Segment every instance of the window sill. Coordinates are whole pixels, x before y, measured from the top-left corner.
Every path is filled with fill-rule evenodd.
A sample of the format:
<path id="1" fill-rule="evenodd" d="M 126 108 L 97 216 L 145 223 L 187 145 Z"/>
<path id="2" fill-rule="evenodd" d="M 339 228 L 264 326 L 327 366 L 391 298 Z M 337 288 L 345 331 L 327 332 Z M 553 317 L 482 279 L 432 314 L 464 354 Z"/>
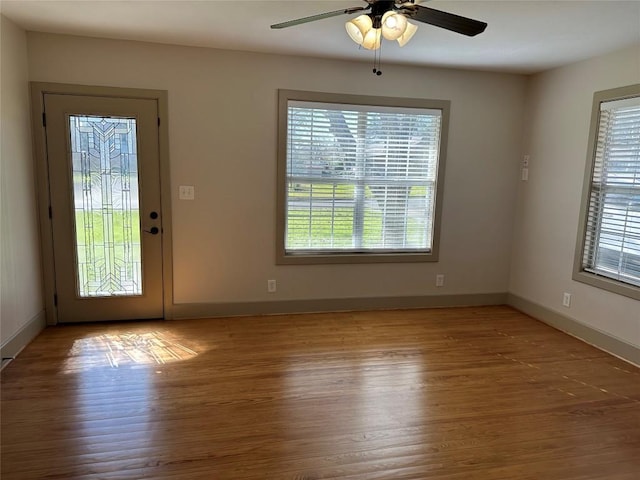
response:
<path id="1" fill-rule="evenodd" d="M 640 300 L 640 287 L 639 287 L 600 275 L 582 270 L 574 272 L 573 276 L 573 280 L 583 283 L 614 293 L 638 300 Z"/>
<path id="2" fill-rule="evenodd" d="M 407 263 L 438 262 L 438 257 L 435 252 L 427 253 L 346 253 L 314 254 L 310 253 L 290 254 L 286 254 L 279 252 L 276 259 L 276 264 L 281 265 L 303 265 L 326 264 L 362 264 L 385 263 Z"/>

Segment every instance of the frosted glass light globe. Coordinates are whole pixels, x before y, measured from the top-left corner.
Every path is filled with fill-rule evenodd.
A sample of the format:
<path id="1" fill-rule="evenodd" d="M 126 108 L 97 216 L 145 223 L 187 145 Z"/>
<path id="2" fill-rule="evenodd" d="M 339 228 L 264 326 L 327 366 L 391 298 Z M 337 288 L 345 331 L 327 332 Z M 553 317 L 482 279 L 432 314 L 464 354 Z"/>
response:
<path id="1" fill-rule="evenodd" d="M 380 48 L 381 38 L 381 29 L 372 29 L 368 31 L 363 40 L 362 45 L 365 49 L 372 50 L 376 50 Z"/>
<path id="2" fill-rule="evenodd" d="M 407 25 L 405 31 L 402 36 L 400 36 L 397 40 L 401 48 L 402 47 L 413 37 L 413 36 L 416 32 L 418 28 L 418 27 L 410 22 L 407 22 Z"/>
<path id="3" fill-rule="evenodd" d="M 391 10 L 385 13 L 382 18 L 382 34 L 386 40 L 395 40 L 401 37 L 405 32 L 408 23 L 405 16 Z"/>
<path id="4" fill-rule="evenodd" d="M 347 32 L 349 36 L 353 41 L 359 45 L 362 45 L 366 35 L 372 28 L 373 24 L 371 19 L 367 14 L 361 15 L 356 18 L 345 23 L 345 27 Z"/>

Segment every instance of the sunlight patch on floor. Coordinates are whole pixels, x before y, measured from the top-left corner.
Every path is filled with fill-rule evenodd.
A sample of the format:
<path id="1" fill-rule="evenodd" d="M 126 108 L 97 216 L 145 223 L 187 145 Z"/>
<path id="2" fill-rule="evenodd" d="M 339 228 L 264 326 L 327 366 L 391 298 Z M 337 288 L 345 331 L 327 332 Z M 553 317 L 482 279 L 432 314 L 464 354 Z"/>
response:
<path id="1" fill-rule="evenodd" d="M 138 332 L 106 333 L 75 340 L 69 352 L 69 357 L 65 362 L 64 373 L 74 373 L 94 368 L 105 367 L 118 368 L 128 366 L 160 365 L 192 359 L 203 351 L 200 347 L 192 342 L 187 342 L 168 332 L 152 331 L 148 332 Z"/>

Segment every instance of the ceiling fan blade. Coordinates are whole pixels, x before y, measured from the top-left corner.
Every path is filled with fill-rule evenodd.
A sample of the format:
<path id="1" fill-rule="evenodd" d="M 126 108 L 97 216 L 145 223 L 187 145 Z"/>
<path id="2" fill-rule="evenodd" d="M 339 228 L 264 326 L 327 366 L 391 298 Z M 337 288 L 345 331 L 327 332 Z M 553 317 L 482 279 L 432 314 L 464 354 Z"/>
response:
<path id="1" fill-rule="evenodd" d="M 355 7 L 338 10 L 324 13 L 301 18 L 276 24 L 271 25 L 271 29 L 280 29 L 302 24 L 345 14 L 349 14 L 364 10 L 370 9 L 370 5 L 362 7 Z"/>
<path id="2" fill-rule="evenodd" d="M 434 9 L 415 4 L 411 9 L 410 17 L 418 21 L 436 26 L 458 33 L 469 36 L 474 36 L 483 32 L 487 28 L 487 23 Z"/>

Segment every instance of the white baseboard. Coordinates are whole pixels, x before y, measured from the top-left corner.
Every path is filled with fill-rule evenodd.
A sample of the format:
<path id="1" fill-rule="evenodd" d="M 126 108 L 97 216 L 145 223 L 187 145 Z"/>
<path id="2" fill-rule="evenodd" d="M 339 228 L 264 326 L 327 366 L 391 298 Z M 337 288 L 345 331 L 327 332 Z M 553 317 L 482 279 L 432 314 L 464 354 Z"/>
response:
<path id="1" fill-rule="evenodd" d="M 640 348 L 636 346 L 514 294 L 500 293 L 481 294 L 397 297 L 379 297 L 305 300 L 262 302 L 187 304 L 174 304 L 172 310 L 172 319 L 199 318 L 209 318 L 233 316 L 262 315 L 320 312 L 354 311 L 472 306 L 493 305 L 506 304 L 534 318 L 633 364 L 640 366 Z M 3 360 L 15 358 L 46 326 L 45 310 L 42 310 L 1 346 L 0 351 Z"/>
<path id="2" fill-rule="evenodd" d="M 25 346 L 29 344 L 33 339 L 37 337 L 46 326 L 46 321 L 45 310 L 42 310 L 9 339 L 5 343 L 0 346 L 0 351 L 4 366 L 4 359 L 14 359 Z"/>
<path id="3" fill-rule="evenodd" d="M 464 306 L 501 305 L 506 303 L 508 293 L 489 293 L 483 294 L 424 296 L 388 297 L 343 298 L 257 302 L 233 303 L 173 304 L 170 318 L 175 319 L 198 318 L 209 318 L 235 316 L 331 312 L 346 311 L 354 311 L 448 307 Z"/>
<path id="4" fill-rule="evenodd" d="M 593 346 L 618 357 L 633 364 L 640 366 L 640 348 L 634 345 L 599 330 L 535 303 L 521 297 L 512 294 L 508 294 L 507 304 L 520 311 L 555 328 L 571 335 Z"/>

